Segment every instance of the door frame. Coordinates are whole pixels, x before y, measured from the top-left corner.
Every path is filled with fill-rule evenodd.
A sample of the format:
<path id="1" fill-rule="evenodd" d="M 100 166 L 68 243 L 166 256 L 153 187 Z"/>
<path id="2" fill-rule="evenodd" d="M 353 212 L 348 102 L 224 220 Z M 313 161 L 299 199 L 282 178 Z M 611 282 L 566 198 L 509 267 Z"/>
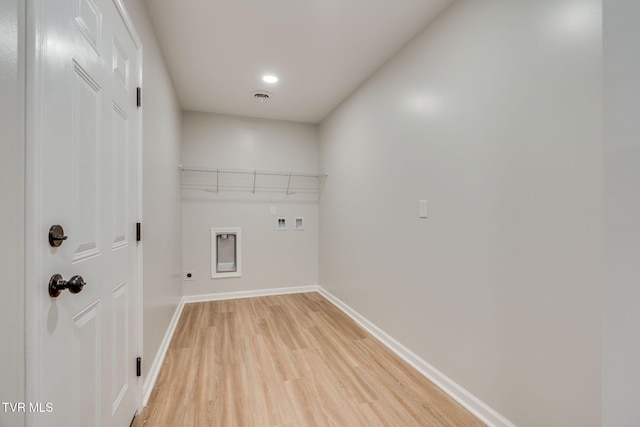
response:
<path id="1" fill-rule="evenodd" d="M 40 380 L 43 367 L 43 360 L 41 340 L 43 319 L 40 295 L 48 290 L 41 266 L 41 254 L 46 244 L 46 230 L 41 230 L 42 216 L 42 157 L 43 137 L 41 129 L 43 101 L 41 81 L 42 77 L 43 4 L 53 0 L 26 0 L 25 25 L 25 167 L 25 337 L 25 402 L 46 404 L 47 400 L 41 394 L 41 385 Z M 133 274 L 137 277 L 136 288 L 137 303 L 134 308 L 136 313 L 137 353 L 139 357 L 143 357 L 143 242 L 137 242 L 135 251 L 136 261 L 136 270 Z M 135 46 L 137 54 L 137 70 L 131 70 L 139 88 L 143 86 L 143 45 L 122 0 L 104 0 L 112 1 L 118 11 Z M 137 138 L 137 217 L 136 222 L 142 222 L 143 214 L 143 168 L 143 106 L 138 108 Z M 33 413 L 26 411 L 26 427 L 41 426 L 43 419 L 37 411 Z M 139 377 L 137 382 L 136 391 L 137 408 L 138 414 L 142 409 L 143 377 Z"/>

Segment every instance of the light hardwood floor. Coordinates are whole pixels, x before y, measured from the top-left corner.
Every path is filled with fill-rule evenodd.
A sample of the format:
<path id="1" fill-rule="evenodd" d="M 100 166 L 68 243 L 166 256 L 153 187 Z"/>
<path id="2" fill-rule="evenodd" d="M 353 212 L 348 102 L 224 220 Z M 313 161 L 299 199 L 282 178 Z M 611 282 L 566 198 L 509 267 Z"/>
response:
<path id="1" fill-rule="evenodd" d="M 189 304 L 185 307 L 147 407 L 135 420 L 133 426 L 169 426 L 173 427 L 208 426 L 241 427 L 252 426 L 480 426 L 485 425 L 393 353 L 317 292 Z"/>

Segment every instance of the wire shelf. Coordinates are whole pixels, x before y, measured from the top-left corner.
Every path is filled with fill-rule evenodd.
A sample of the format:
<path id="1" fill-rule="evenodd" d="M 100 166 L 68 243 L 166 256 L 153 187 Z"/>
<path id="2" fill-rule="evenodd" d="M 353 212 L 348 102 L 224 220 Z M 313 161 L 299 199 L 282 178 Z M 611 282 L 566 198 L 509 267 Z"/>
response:
<path id="1" fill-rule="evenodd" d="M 251 191 L 254 195 L 257 191 L 272 192 L 283 192 L 288 195 L 299 193 L 318 193 L 321 189 L 328 174 L 319 173 L 282 172 L 274 171 L 248 170 L 195 167 L 179 165 L 179 169 L 182 171 L 182 187 L 188 189 L 197 189 L 217 193 L 221 191 Z"/>

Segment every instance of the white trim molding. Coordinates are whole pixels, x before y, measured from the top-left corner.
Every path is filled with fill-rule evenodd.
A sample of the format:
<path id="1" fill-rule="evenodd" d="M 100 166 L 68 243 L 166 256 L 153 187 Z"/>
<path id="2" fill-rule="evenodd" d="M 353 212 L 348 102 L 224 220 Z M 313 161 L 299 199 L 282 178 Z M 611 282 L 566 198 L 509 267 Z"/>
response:
<path id="1" fill-rule="evenodd" d="M 407 348 L 345 303 L 323 288 L 318 286 L 319 293 L 350 317 L 382 343 L 433 383 L 490 427 L 517 427 L 490 407 Z"/>
<path id="2" fill-rule="evenodd" d="M 184 298 L 182 298 L 177 306 L 175 311 L 151 366 L 148 374 L 145 378 L 143 388 L 143 407 L 147 405 L 149 399 L 154 386 L 156 382 L 171 341 L 184 307 Z"/>
<path id="3" fill-rule="evenodd" d="M 183 297 L 183 303 L 193 303 L 200 302 L 224 300 L 256 297 L 278 295 L 312 292 L 319 292 L 320 288 L 316 285 L 288 287 L 259 290 L 218 293 L 197 295 L 187 296 Z"/>

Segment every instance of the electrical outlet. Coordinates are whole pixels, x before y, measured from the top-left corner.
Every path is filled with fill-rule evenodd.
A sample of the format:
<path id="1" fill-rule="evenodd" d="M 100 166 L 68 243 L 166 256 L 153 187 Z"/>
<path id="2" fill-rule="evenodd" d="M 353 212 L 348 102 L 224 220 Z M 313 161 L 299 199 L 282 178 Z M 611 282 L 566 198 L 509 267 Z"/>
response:
<path id="1" fill-rule="evenodd" d="M 183 280 L 186 281 L 191 281 L 195 280 L 195 272 L 192 270 L 185 270 L 183 274 Z"/>

